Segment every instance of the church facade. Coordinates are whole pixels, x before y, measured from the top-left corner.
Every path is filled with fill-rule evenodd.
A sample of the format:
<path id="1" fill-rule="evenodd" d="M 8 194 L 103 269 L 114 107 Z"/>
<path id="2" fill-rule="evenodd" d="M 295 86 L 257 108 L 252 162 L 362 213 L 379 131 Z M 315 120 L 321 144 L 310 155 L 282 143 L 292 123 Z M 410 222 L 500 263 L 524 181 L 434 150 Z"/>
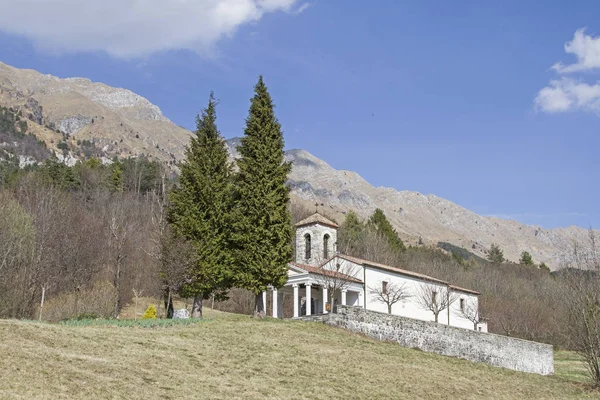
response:
<path id="1" fill-rule="evenodd" d="M 270 289 L 270 310 L 274 318 L 292 317 L 296 318 L 313 315 L 335 312 L 337 305 L 348 305 L 426 321 L 432 321 L 466 329 L 487 332 L 487 325 L 479 319 L 479 292 L 458 287 L 439 279 L 410 271 L 342 254 L 336 251 L 338 224 L 316 213 L 296 224 L 296 260 L 288 265 L 288 281 L 281 289 Z M 293 306 L 284 308 L 284 303 L 289 305 L 290 299 Z M 263 293 L 266 305 L 267 292 Z"/>

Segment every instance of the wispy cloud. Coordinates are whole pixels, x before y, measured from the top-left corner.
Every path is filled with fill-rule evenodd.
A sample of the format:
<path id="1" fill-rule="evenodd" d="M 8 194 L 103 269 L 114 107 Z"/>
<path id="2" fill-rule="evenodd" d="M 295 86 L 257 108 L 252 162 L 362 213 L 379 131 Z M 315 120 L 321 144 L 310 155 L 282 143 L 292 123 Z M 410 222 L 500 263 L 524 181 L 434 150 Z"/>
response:
<path id="1" fill-rule="evenodd" d="M 578 110 L 592 112 L 600 114 L 600 82 L 586 83 L 581 76 L 576 78 L 561 76 L 550 81 L 547 86 L 538 91 L 534 99 L 534 106 L 536 110 L 548 113 L 558 113 Z M 577 59 L 576 63 L 565 65 L 559 61 L 550 68 L 560 75 L 597 71 L 600 67 L 600 37 L 595 37 L 585 33 L 585 27 L 576 31 L 572 40 L 563 45 L 566 53 L 575 55 Z"/>
<path id="2" fill-rule="evenodd" d="M 240 26 L 259 21 L 265 14 L 277 12 L 296 14 L 307 9 L 308 3 L 298 5 L 298 0 L 196 0 L 192 1 L 170 0 L 149 0 L 139 1 L 105 0 L 101 1 L 89 0 L 0 0 L 0 30 L 28 38 L 38 47 L 51 52 L 103 51 L 114 57 L 125 58 L 134 58 L 162 51 L 181 49 L 192 50 L 202 54 L 210 54 L 220 39 L 232 36 Z"/>

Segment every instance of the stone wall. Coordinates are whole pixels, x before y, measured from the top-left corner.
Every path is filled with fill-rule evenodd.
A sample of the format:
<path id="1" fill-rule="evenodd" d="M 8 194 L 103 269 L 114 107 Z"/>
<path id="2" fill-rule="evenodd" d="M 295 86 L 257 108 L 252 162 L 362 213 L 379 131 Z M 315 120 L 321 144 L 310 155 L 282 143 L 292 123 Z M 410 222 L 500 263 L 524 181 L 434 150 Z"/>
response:
<path id="1" fill-rule="evenodd" d="M 352 331 L 364 334 L 375 339 L 396 342 L 404 347 L 418 348 L 424 351 L 437 353 L 442 355 L 458 357 L 476 362 L 483 362 L 494 366 L 507 368 L 512 370 L 547 375 L 554 373 L 553 349 L 551 345 L 534 342 L 498 335 L 473 331 L 430 322 L 365 310 L 359 307 L 339 306 L 336 314 L 329 314 L 322 320 L 327 324 L 348 329 Z"/>

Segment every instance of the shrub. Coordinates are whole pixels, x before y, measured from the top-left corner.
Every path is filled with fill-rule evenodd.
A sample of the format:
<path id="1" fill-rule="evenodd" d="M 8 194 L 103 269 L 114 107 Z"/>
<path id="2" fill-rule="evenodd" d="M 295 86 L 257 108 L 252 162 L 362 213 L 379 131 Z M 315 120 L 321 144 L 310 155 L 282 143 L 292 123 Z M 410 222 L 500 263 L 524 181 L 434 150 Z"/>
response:
<path id="1" fill-rule="evenodd" d="M 144 319 L 156 319 L 157 317 L 157 312 L 156 305 L 152 304 L 148 306 L 148 307 L 144 313 L 141 318 Z"/>

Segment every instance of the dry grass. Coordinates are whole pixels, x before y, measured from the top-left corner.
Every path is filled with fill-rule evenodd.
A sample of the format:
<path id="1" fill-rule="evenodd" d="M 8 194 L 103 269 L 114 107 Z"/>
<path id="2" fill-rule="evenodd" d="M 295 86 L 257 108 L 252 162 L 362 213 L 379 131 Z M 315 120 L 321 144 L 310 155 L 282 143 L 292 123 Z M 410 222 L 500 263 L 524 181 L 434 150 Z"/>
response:
<path id="1" fill-rule="evenodd" d="M 72 398 L 114 399 L 193 398 L 235 399 L 290 398 L 479 398 L 600 398 L 600 393 L 591 391 L 578 381 L 583 377 L 570 353 L 558 352 L 557 375 L 550 377 L 521 373 L 403 348 L 395 344 L 378 342 L 321 324 L 274 320 L 257 321 L 248 317 L 206 310 L 207 320 L 195 324 L 166 327 L 71 326 L 17 321 L 0 321 L 0 399 L 49 399 Z"/>

